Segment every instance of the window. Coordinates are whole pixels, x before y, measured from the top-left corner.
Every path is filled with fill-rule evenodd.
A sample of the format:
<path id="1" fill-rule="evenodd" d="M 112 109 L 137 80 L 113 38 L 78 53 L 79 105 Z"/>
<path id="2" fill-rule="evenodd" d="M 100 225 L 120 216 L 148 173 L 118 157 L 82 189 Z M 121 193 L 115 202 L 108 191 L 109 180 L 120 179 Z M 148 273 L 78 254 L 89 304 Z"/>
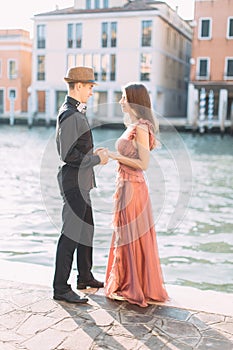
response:
<path id="1" fill-rule="evenodd" d="M 186 62 L 189 66 L 191 55 L 191 49 L 192 51 L 191 47 L 192 47 L 190 42 L 186 41 L 186 51 L 185 49 L 186 57 Z"/>
<path id="2" fill-rule="evenodd" d="M 82 44 L 82 25 L 83 24 L 79 23 L 77 24 L 76 25 L 76 48 L 81 48 Z"/>
<path id="3" fill-rule="evenodd" d="M 72 48 L 73 46 L 73 24 L 68 24 L 68 31 L 67 46 L 68 48 Z"/>
<path id="4" fill-rule="evenodd" d="M 121 107 L 119 103 L 120 99 L 121 101 L 122 96 L 122 92 L 121 91 L 118 91 L 114 92 L 114 104 L 113 109 L 114 117 L 122 117 L 122 112 Z"/>
<path id="5" fill-rule="evenodd" d="M 14 60 L 9 60 L 8 65 L 8 76 L 10 80 L 18 78 L 17 77 L 16 61 Z"/>
<path id="6" fill-rule="evenodd" d="M 40 90 L 36 92 L 37 94 L 37 109 L 38 113 L 45 113 L 46 111 L 46 91 L 44 91 Z"/>
<path id="7" fill-rule="evenodd" d="M 167 33 L 166 37 L 167 45 L 170 46 L 171 36 L 171 30 L 168 26 L 167 28 Z"/>
<path id="8" fill-rule="evenodd" d="M 109 6 L 109 0 L 86 0 L 86 9 L 91 9 L 108 8 Z"/>
<path id="9" fill-rule="evenodd" d="M 175 50 L 177 46 L 177 34 L 175 31 L 173 34 L 173 46 Z"/>
<path id="10" fill-rule="evenodd" d="M 170 60 L 170 58 L 166 56 L 165 56 L 165 69 L 164 74 L 165 78 L 168 78 L 169 76 L 168 70 L 169 71 L 168 69 Z"/>
<path id="11" fill-rule="evenodd" d="M 37 80 L 41 81 L 44 80 L 45 80 L 45 56 L 43 55 L 39 55 L 37 58 Z"/>
<path id="12" fill-rule="evenodd" d="M 179 39 L 179 53 L 178 55 L 180 59 L 183 59 L 184 45 L 184 40 L 182 36 L 180 36 Z"/>
<path id="13" fill-rule="evenodd" d="M 152 21 L 142 21 L 142 34 L 141 43 L 142 47 L 147 47 L 151 46 L 152 29 Z"/>
<path id="14" fill-rule="evenodd" d="M 199 63 L 199 76 L 202 77 L 206 77 L 207 75 L 207 73 L 208 63 L 206 59 L 201 59 Z"/>
<path id="15" fill-rule="evenodd" d="M 115 22 L 111 22 L 111 47 L 116 47 L 117 35 L 117 23 Z"/>
<path id="16" fill-rule="evenodd" d="M 70 48 L 81 48 L 82 46 L 82 24 L 80 23 L 75 24 L 69 23 L 67 29 L 67 47 Z"/>
<path id="17" fill-rule="evenodd" d="M 84 55 L 80 54 L 77 54 L 76 57 L 76 66 L 83 66 L 84 64 Z"/>
<path id="18" fill-rule="evenodd" d="M 177 73 L 179 68 L 178 69 L 178 64 L 179 64 L 176 60 L 172 59 L 172 72 L 171 76 L 172 80 L 177 80 L 177 77 L 181 76 Z"/>
<path id="19" fill-rule="evenodd" d="M 56 91 L 56 99 L 55 103 L 56 103 L 55 109 L 56 107 L 56 112 L 60 111 L 59 110 L 59 109 L 63 103 L 64 100 L 67 92 L 65 91 Z"/>
<path id="20" fill-rule="evenodd" d="M 229 39 L 233 39 L 233 17 L 229 17 L 228 19 L 227 34 L 227 38 Z"/>
<path id="21" fill-rule="evenodd" d="M 108 23 L 109 22 L 103 22 L 102 25 L 102 47 L 116 47 L 117 43 L 117 24 L 116 22 L 112 22 Z"/>
<path id="22" fill-rule="evenodd" d="M 104 8 L 108 8 L 109 6 L 109 1 L 107 0 L 103 0 L 103 6 Z"/>
<path id="23" fill-rule="evenodd" d="M 106 81 L 107 79 L 107 75 L 108 59 L 108 55 L 102 55 L 101 58 L 101 79 L 102 81 Z"/>
<path id="24" fill-rule="evenodd" d="M 229 79 L 233 79 L 233 57 L 231 58 L 226 58 L 226 65 L 225 63 L 226 67 L 225 72 L 226 72 L 225 74 L 225 78 L 227 79 L 231 78 Z"/>
<path id="25" fill-rule="evenodd" d="M 97 82 L 100 78 L 100 55 L 98 54 L 94 54 L 93 57 L 93 67 L 94 71 L 95 79 Z"/>
<path id="26" fill-rule="evenodd" d="M 116 56 L 117 55 L 113 54 L 111 55 L 110 56 L 110 81 L 115 81 L 116 77 Z"/>
<path id="27" fill-rule="evenodd" d="M 100 0 L 95 0 L 95 9 L 96 9 L 100 8 Z"/>
<path id="28" fill-rule="evenodd" d="M 143 53 L 141 54 L 140 69 L 140 80 L 143 81 L 148 81 L 150 80 L 151 70 L 151 54 Z"/>
<path id="29" fill-rule="evenodd" d="M 87 66 L 92 66 L 92 55 L 90 54 L 85 54 L 84 57 L 84 65 Z"/>
<path id="30" fill-rule="evenodd" d="M 9 99 L 11 100 L 12 98 L 12 100 L 16 99 L 16 90 L 14 89 L 9 89 Z"/>
<path id="31" fill-rule="evenodd" d="M 37 48 L 40 49 L 44 49 L 46 46 L 46 41 L 45 37 L 46 39 L 45 29 L 45 25 L 37 25 Z"/>
<path id="32" fill-rule="evenodd" d="M 106 117 L 106 116 L 108 113 L 107 108 L 108 110 L 107 97 L 107 92 L 103 91 L 96 91 L 93 97 L 94 97 L 94 104 L 93 111 L 95 116 L 98 117 Z"/>
<path id="33" fill-rule="evenodd" d="M 107 28 L 108 30 L 108 24 L 109 23 L 105 22 L 103 23 L 102 24 L 102 47 L 107 47 L 108 37 Z"/>
<path id="34" fill-rule="evenodd" d="M 199 39 L 211 39 L 211 19 L 209 18 L 201 18 L 199 21 Z"/>
<path id="35" fill-rule="evenodd" d="M 86 9 L 91 9 L 91 0 L 86 0 Z"/>
<path id="36" fill-rule="evenodd" d="M 84 64 L 84 55 L 82 54 L 76 54 L 78 55 L 72 54 L 68 54 L 67 57 L 67 69 L 71 68 L 69 67 L 79 66 L 83 66 Z M 93 64 L 89 63 L 90 66 Z"/>
<path id="37" fill-rule="evenodd" d="M 173 58 L 169 57 L 166 56 L 165 63 L 165 77 L 170 79 L 172 78 L 174 79 L 175 70 L 174 66 L 174 62 Z"/>
<path id="38" fill-rule="evenodd" d="M 4 90 L 2 89 L 0 89 L 0 113 L 3 114 L 4 112 Z"/>
<path id="39" fill-rule="evenodd" d="M 75 55 L 73 54 L 69 54 L 67 57 L 67 66 L 68 68 L 76 66 L 75 65 Z"/>
<path id="40" fill-rule="evenodd" d="M 202 79 L 207 80 L 205 79 L 209 79 L 209 58 L 200 58 L 198 59 L 197 72 L 197 79 L 201 80 Z"/>
<path id="41" fill-rule="evenodd" d="M 93 54 L 87 53 L 83 54 L 79 53 L 81 54 L 71 54 L 67 55 L 67 69 L 73 66 L 84 66 L 82 65 L 88 66 L 92 66 L 94 70 L 95 80 L 98 81 L 115 81 L 116 79 L 116 54 L 104 54 L 102 55 L 97 53 Z"/>

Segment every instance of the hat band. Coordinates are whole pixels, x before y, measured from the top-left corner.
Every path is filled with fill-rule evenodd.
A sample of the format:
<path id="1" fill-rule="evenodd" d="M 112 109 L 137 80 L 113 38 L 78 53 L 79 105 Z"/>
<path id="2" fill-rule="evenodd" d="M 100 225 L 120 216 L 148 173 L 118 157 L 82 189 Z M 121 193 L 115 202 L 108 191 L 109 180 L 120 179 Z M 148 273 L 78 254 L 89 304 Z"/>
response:
<path id="1" fill-rule="evenodd" d="M 84 83 L 87 82 L 85 83 L 90 82 L 95 83 L 95 80 L 90 79 L 88 80 L 72 79 L 74 78 L 65 77 L 65 80 L 68 80 L 72 82 L 82 82 Z"/>

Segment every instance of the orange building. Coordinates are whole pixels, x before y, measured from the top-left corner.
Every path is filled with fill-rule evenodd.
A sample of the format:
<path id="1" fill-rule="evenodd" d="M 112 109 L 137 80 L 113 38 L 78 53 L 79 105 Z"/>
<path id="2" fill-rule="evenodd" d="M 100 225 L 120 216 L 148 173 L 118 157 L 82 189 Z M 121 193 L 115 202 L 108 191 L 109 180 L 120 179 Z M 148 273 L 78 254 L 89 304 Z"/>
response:
<path id="1" fill-rule="evenodd" d="M 16 116 L 28 112 L 28 89 L 31 84 L 32 58 L 32 43 L 29 32 L 21 29 L 10 29 L 8 30 L 0 30 L 0 117 L 8 117 L 12 114 Z"/>
<path id="2" fill-rule="evenodd" d="M 197 89 L 199 102 L 201 91 L 207 99 L 203 101 L 204 105 L 204 113 L 208 119 L 209 94 L 211 92 L 214 97 L 213 106 L 213 120 L 231 119 L 233 111 L 233 0 L 195 0 L 194 20 L 193 24 L 194 30 L 193 35 L 192 54 L 190 72 L 189 108 L 188 113 L 190 119 L 192 118 L 191 111 L 191 105 L 194 98 L 192 88 Z"/>

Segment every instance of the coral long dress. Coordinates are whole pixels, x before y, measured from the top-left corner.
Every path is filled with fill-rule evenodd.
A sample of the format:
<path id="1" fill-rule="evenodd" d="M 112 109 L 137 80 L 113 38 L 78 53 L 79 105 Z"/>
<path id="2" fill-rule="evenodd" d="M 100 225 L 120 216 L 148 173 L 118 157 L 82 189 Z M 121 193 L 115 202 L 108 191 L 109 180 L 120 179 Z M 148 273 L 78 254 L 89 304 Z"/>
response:
<path id="1" fill-rule="evenodd" d="M 106 272 L 105 291 L 106 296 L 110 298 L 114 298 L 113 293 L 123 298 L 129 302 L 144 307 L 148 306 L 148 301 L 154 300 L 163 302 L 168 299 L 168 295 L 164 286 L 158 251 L 151 204 L 147 186 L 144 176 L 143 171 L 129 167 L 119 163 L 116 184 L 114 217 L 113 222 L 114 228 Z M 116 147 L 119 153 L 125 156 L 133 158 L 138 158 L 138 153 L 134 141 L 136 134 L 136 125 L 129 127 L 117 142 Z M 143 124 L 148 126 L 150 149 L 154 148 L 155 144 L 155 140 L 151 123 L 141 118 L 137 124 Z"/>

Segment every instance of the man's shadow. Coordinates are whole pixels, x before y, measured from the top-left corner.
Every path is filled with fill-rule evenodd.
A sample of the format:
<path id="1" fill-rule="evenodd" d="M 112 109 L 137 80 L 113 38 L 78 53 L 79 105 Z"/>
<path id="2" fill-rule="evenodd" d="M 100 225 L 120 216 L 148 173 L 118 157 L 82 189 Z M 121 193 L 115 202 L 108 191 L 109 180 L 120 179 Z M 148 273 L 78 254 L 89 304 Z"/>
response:
<path id="1" fill-rule="evenodd" d="M 92 339 L 90 347 L 86 349 L 80 349 L 78 342 L 76 350 L 100 349 L 123 350 L 127 349 L 140 350 L 177 350 L 206 349 L 217 350 L 221 349 L 228 350 L 232 350 L 232 342 L 226 337 L 211 326 L 211 315 L 209 322 L 203 322 L 198 316 L 199 312 L 191 311 L 186 310 L 161 304 L 154 304 L 144 308 L 122 301 L 111 300 L 97 293 L 89 296 L 89 303 L 76 305 L 62 302 L 60 304 L 87 336 Z M 212 323 L 222 323 L 224 316 L 217 316 L 218 320 Z"/>

